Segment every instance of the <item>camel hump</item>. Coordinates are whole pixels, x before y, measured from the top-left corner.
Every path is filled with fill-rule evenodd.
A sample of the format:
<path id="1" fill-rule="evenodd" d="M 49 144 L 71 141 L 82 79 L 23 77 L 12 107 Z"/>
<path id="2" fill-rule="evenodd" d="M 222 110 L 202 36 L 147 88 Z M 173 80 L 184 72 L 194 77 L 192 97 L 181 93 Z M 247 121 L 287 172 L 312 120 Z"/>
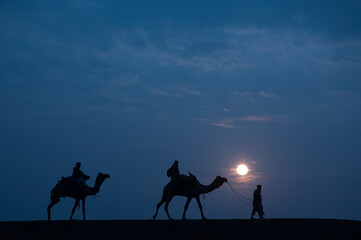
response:
<path id="1" fill-rule="evenodd" d="M 181 178 L 182 183 L 188 187 L 193 188 L 195 185 L 197 181 L 197 179 L 194 175 L 190 174 L 189 176 L 185 175 L 183 175 L 182 173 Z"/>
<path id="2" fill-rule="evenodd" d="M 85 179 L 81 177 L 76 178 L 72 176 L 68 177 L 62 177 L 60 181 L 59 179 L 57 186 L 58 184 L 59 186 L 71 189 L 81 189 L 85 187 L 86 187 Z"/>
<path id="3" fill-rule="evenodd" d="M 62 176 L 61 180 L 58 181 L 58 183 L 65 184 L 70 184 L 75 180 L 73 176 L 66 177 Z"/>

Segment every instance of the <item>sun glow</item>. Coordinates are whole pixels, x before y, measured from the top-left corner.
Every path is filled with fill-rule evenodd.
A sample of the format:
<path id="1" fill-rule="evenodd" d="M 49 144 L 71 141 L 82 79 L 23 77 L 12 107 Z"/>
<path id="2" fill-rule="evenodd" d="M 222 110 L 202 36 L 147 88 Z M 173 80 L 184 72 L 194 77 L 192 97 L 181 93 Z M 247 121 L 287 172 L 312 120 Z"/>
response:
<path id="1" fill-rule="evenodd" d="M 238 165 L 237 169 L 237 173 L 242 176 L 246 175 L 248 172 L 248 168 L 245 164 L 241 164 L 239 165 Z"/>

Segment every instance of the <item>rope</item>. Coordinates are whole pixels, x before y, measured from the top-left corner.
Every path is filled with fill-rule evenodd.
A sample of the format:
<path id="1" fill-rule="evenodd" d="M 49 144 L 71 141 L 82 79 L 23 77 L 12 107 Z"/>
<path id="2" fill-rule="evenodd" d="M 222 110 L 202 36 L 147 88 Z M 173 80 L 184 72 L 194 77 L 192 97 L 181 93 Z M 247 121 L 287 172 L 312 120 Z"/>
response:
<path id="1" fill-rule="evenodd" d="M 234 194 L 240 201 L 246 205 L 251 205 L 249 206 L 253 205 L 248 202 L 246 202 L 246 200 L 251 201 L 251 199 L 244 196 L 237 192 L 229 183 L 228 181 L 227 183 L 229 186 L 231 190 Z"/>
<path id="2" fill-rule="evenodd" d="M 247 200 L 251 201 L 253 200 L 249 198 L 242 195 L 233 188 L 229 183 L 230 182 L 227 182 L 230 187 L 233 191 L 234 192 L 241 197 Z"/>

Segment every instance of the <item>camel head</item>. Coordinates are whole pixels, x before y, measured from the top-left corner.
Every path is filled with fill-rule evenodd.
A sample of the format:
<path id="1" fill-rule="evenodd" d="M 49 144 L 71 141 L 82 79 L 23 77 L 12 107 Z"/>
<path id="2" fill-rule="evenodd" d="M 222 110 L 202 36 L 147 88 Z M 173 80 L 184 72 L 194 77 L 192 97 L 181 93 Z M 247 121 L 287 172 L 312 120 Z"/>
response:
<path id="1" fill-rule="evenodd" d="M 214 181 L 218 186 L 219 184 L 219 187 L 223 185 L 223 183 L 224 183 L 229 181 L 227 179 L 220 176 L 217 176 L 215 180 Z"/>
<path id="2" fill-rule="evenodd" d="M 104 174 L 100 172 L 99 172 L 96 178 L 96 182 L 102 183 L 105 179 L 110 178 L 110 175 L 108 174 Z"/>

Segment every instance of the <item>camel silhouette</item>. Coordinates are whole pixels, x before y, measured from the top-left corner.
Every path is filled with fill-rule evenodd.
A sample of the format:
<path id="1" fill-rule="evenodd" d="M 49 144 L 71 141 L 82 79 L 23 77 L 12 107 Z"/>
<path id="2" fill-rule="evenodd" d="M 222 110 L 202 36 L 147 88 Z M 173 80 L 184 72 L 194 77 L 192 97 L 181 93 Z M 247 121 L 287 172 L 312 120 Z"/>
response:
<path id="1" fill-rule="evenodd" d="M 48 217 L 48 221 L 52 220 L 51 219 L 51 208 L 60 201 L 60 197 L 70 197 L 75 199 L 75 203 L 73 207 L 71 215 L 69 220 L 72 220 L 72 218 L 77 206 L 79 206 L 80 199 L 82 202 L 83 220 L 85 220 L 85 201 L 86 197 L 91 195 L 95 195 L 99 192 L 100 188 L 103 183 L 105 179 L 110 178 L 109 174 L 104 174 L 99 172 L 96 178 L 95 182 L 94 187 L 90 187 L 84 183 L 85 184 L 81 187 L 74 181 L 67 183 L 63 181 L 59 181 L 53 189 L 52 189 L 50 197 L 51 201 L 47 208 Z"/>
<path id="2" fill-rule="evenodd" d="M 182 187 L 177 187 L 173 181 L 170 182 L 164 187 L 161 201 L 157 205 L 156 211 L 153 217 L 154 221 L 157 216 L 159 208 L 160 208 L 164 202 L 165 204 L 164 208 L 170 221 L 173 220 L 170 216 L 168 210 L 168 206 L 170 202 L 174 196 L 186 196 L 187 200 L 185 205 L 182 219 L 185 220 L 185 216 L 190 202 L 194 198 L 196 199 L 202 216 L 202 220 L 206 219 L 204 216 L 202 207 L 199 196 L 202 194 L 208 193 L 222 186 L 224 182 L 227 182 L 227 179 L 219 176 L 217 176 L 213 182 L 209 185 L 204 185 L 199 182 L 193 174 L 189 173 L 189 176 L 181 175 L 181 180 L 184 186 Z"/>

